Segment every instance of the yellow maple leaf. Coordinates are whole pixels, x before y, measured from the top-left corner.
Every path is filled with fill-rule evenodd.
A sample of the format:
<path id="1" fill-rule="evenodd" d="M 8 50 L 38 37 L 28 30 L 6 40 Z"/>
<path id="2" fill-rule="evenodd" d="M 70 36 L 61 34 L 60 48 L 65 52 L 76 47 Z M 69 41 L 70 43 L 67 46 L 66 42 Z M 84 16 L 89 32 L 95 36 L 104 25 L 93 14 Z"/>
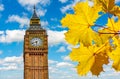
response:
<path id="1" fill-rule="evenodd" d="M 89 0 L 91 1 L 95 4 L 93 5 L 96 5 L 102 8 L 102 5 L 100 0 Z"/>
<path id="2" fill-rule="evenodd" d="M 120 71 L 120 39 L 113 38 L 114 42 L 114 43 L 117 47 L 111 52 L 109 52 L 109 56 L 113 61 L 112 67 L 117 71 Z"/>
<path id="3" fill-rule="evenodd" d="M 115 50 L 109 54 L 109 56 L 113 61 L 113 65 L 112 66 L 116 71 L 120 71 L 120 47 L 117 47 L 116 50 Z"/>
<path id="4" fill-rule="evenodd" d="M 106 50 L 108 49 L 104 46 L 106 45 L 99 47 L 93 46 L 89 46 L 88 48 L 83 46 L 82 42 L 80 45 L 80 48 L 74 48 L 70 54 L 70 58 L 74 61 L 80 62 L 79 63 L 77 67 L 78 74 L 82 75 L 86 75 L 89 71 L 91 71 L 93 75 L 99 75 L 100 72 L 103 71 L 103 67 L 102 69 L 103 64 L 107 64 L 108 62 L 108 58 L 106 54 L 105 55 L 105 50 Z"/>
<path id="5" fill-rule="evenodd" d="M 120 21 L 115 22 L 113 18 L 108 18 L 108 22 L 107 25 L 106 23 L 107 27 L 105 27 L 102 29 L 98 30 L 99 36 L 97 39 L 95 39 L 96 44 L 100 45 L 103 44 L 111 38 L 115 36 L 119 36 L 120 28 L 119 24 L 120 26 Z"/>
<path id="6" fill-rule="evenodd" d="M 69 43 L 74 45 L 80 43 L 78 42 L 82 42 L 85 46 L 93 45 L 92 44 L 93 39 L 97 39 L 98 36 L 99 35 L 90 28 L 84 27 L 80 28 L 79 27 L 79 31 L 78 29 L 73 30 L 69 30 L 66 34 L 65 32 L 65 38 Z"/>
<path id="7" fill-rule="evenodd" d="M 100 30 L 99 31 L 99 38 L 98 36 L 95 40 L 95 44 L 98 46 L 99 46 L 103 45 L 106 41 L 110 41 L 108 40 L 113 36 L 110 34 L 101 34 L 103 33 L 107 33 L 109 32 L 104 29 Z"/>
<path id="8" fill-rule="evenodd" d="M 120 21 L 119 19 L 116 23 L 113 18 L 109 18 L 108 21 L 107 25 L 108 27 L 108 33 L 111 33 L 110 30 L 114 32 L 112 33 L 116 33 L 120 32 Z"/>
<path id="9" fill-rule="evenodd" d="M 113 29 L 109 28 L 112 26 L 108 27 L 101 27 L 103 28 L 98 30 L 99 35 L 100 36 L 95 39 L 95 43 L 99 46 L 105 43 L 105 42 L 110 40 L 114 35 L 115 34 L 116 34 L 115 30 L 114 32 Z"/>
<path id="10" fill-rule="evenodd" d="M 107 13 L 109 12 L 110 13 L 114 15 L 118 15 L 119 17 L 120 13 L 119 15 L 120 11 L 120 7 L 116 5 L 115 4 L 115 0 L 97 0 L 95 1 L 99 2 L 100 5 L 101 3 L 102 9 L 103 11 Z"/>
<path id="11" fill-rule="evenodd" d="M 118 37 L 113 37 L 112 39 L 113 41 L 113 45 L 114 43 L 115 47 L 119 47 L 120 45 L 120 38 Z"/>
<path id="12" fill-rule="evenodd" d="M 108 23 L 106 25 L 108 26 L 101 28 L 103 29 L 99 29 L 98 32 L 99 33 L 99 37 L 96 38 L 98 39 L 95 39 L 96 44 L 99 46 L 103 44 L 111 38 L 115 36 L 119 36 L 120 28 L 119 24 L 120 26 L 120 21 L 119 20 L 115 22 L 113 18 L 108 18 Z"/>
<path id="13" fill-rule="evenodd" d="M 119 17 L 120 19 L 120 7 L 116 5 L 117 6 L 113 6 L 115 7 L 111 10 L 111 14 L 115 14 L 114 15 Z"/>
<path id="14" fill-rule="evenodd" d="M 74 44 L 74 45 L 80 43 L 78 42 L 83 42 L 85 46 L 86 45 L 91 45 L 94 38 L 97 38 L 97 33 L 94 32 L 91 27 L 92 25 L 93 27 L 94 23 L 99 16 L 98 11 L 99 13 L 100 9 L 99 6 L 95 6 L 91 7 L 88 5 L 88 2 L 79 2 L 81 3 L 77 3 L 75 7 L 74 6 L 75 14 L 67 14 L 66 17 L 65 17 L 61 20 L 62 26 L 65 26 L 69 28 L 69 31 L 64 35 L 66 35 L 66 39 L 69 43 Z"/>
<path id="15" fill-rule="evenodd" d="M 108 58 L 109 58 L 106 53 L 102 54 L 104 53 L 101 54 L 100 52 L 99 54 L 95 56 L 95 59 L 94 64 L 91 68 L 91 71 L 93 75 L 97 75 L 98 76 L 102 70 L 103 71 L 104 71 L 103 68 L 103 64 L 107 64 L 106 65 L 109 63 Z"/>

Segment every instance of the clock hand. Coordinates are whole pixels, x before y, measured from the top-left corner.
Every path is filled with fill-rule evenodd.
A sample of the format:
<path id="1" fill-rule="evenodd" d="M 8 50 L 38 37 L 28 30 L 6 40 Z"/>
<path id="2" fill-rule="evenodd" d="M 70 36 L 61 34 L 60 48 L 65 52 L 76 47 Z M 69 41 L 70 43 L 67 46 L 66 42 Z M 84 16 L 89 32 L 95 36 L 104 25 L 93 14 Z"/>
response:
<path id="1" fill-rule="evenodd" d="M 35 41 L 31 44 L 37 45 L 38 41 Z"/>
<path id="2" fill-rule="evenodd" d="M 34 44 L 34 42 L 31 43 Z"/>
<path id="3" fill-rule="evenodd" d="M 39 41 L 35 41 L 37 45 L 37 43 Z"/>
<path id="4" fill-rule="evenodd" d="M 35 41 L 37 45 L 37 43 L 39 41 Z"/>
<path id="5" fill-rule="evenodd" d="M 32 42 L 32 44 L 36 43 L 37 45 L 37 41 L 33 41 L 35 42 Z"/>

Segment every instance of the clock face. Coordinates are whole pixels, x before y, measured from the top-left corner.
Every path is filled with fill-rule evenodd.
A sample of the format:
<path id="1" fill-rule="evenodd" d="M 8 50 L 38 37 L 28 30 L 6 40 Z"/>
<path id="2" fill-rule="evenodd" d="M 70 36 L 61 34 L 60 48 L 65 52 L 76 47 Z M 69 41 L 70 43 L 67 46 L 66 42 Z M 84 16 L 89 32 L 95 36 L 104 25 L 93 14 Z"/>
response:
<path id="1" fill-rule="evenodd" d="M 33 38 L 30 40 L 30 44 L 35 47 L 38 47 L 42 45 L 42 40 L 39 38 Z"/>

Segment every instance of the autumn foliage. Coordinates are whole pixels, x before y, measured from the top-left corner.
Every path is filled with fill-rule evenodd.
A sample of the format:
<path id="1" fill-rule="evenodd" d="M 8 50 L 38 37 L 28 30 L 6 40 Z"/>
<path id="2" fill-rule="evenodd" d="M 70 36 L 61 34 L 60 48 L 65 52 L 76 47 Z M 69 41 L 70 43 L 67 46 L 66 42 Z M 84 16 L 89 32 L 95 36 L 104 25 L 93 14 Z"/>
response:
<path id="1" fill-rule="evenodd" d="M 109 60 L 112 60 L 113 62 L 112 66 L 116 71 L 120 71 L 120 19 L 120 7 L 115 4 L 115 0 L 93 0 L 94 5 L 89 5 L 88 0 L 86 1 L 77 3 L 74 7 L 74 14 L 66 14 L 66 15 L 61 21 L 63 27 L 67 27 L 69 29 L 65 34 L 65 38 L 68 43 L 74 45 L 79 45 L 79 47 L 77 48 L 73 48 L 70 54 L 70 57 L 72 61 L 78 62 L 78 65 L 76 66 L 78 74 L 82 75 L 86 75 L 90 70 L 93 75 L 97 75 L 97 77 L 100 73 L 100 72 L 104 71 L 103 67 L 104 63 L 106 66 L 109 62 Z M 104 19 L 101 22 L 100 20 L 101 24 L 98 24 L 99 18 L 103 18 L 105 14 L 106 16 L 107 14 L 107 21 L 105 24 Z"/>

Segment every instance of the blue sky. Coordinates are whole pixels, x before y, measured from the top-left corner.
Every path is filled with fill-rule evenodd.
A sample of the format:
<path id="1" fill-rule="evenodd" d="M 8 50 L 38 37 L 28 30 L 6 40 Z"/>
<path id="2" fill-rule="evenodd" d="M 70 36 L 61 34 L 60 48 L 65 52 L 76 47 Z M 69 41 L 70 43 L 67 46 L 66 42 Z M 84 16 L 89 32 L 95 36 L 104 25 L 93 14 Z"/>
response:
<path id="1" fill-rule="evenodd" d="M 105 72 L 102 72 L 100 76 L 98 77 L 92 76 L 90 72 L 87 76 L 82 77 L 78 75 L 77 74 L 75 68 L 76 63 L 70 61 L 69 57 L 68 56 L 73 46 L 68 44 L 65 40 L 64 38 L 64 34 L 67 30 L 67 28 L 62 28 L 60 22 L 61 18 L 63 18 L 64 17 L 66 13 L 73 13 L 72 7 L 78 2 L 84 0 L 0 0 L 0 79 L 23 79 L 23 39 L 25 31 L 29 26 L 29 21 L 32 15 L 33 11 L 33 5 L 36 4 L 37 14 L 39 15 L 41 22 L 42 27 L 47 30 L 48 35 L 49 51 L 49 79 L 119 79 L 120 77 L 120 72 L 115 72 L 111 67 L 112 61 L 108 66 L 104 66 L 105 70 Z M 115 2 L 119 4 L 120 1 L 118 0 Z"/>

